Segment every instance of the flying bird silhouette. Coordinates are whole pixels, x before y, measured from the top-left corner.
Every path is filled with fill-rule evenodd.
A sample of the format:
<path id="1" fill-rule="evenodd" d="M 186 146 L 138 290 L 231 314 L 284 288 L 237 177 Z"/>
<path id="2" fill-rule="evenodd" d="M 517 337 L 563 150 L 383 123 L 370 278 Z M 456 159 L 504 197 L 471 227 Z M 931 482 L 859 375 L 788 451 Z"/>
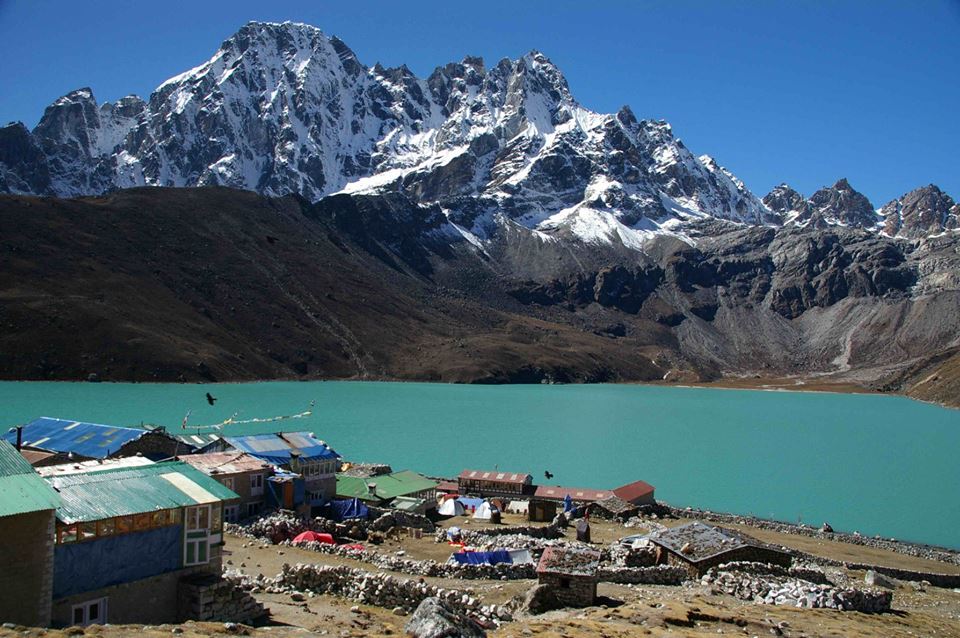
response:
<path id="1" fill-rule="evenodd" d="M 549 471 L 545 471 L 544 474 L 545 478 L 548 480 L 552 479 L 554 475 L 550 472 Z"/>
<path id="2" fill-rule="evenodd" d="M 217 398 L 212 396 L 208 391 L 206 394 L 206 399 L 209 404 L 209 405 L 213 406 L 217 400 Z"/>

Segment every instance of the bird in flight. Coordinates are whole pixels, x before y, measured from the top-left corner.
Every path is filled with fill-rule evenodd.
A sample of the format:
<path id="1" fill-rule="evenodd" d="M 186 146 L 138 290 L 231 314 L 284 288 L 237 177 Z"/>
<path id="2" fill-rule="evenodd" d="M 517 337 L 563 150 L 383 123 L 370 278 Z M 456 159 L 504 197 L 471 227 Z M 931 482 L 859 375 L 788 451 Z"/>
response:
<path id="1" fill-rule="evenodd" d="M 206 399 L 209 404 L 209 405 L 213 406 L 217 400 L 217 398 L 212 396 L 208 391 L 206 394 Z"/>
<path id="2" fill-rule="evenodd" d="M 545 471 L 544 474 L 545 478 L 548 480 L 552 479 L 554 475 L 550 472 L 549 471 Z"/>

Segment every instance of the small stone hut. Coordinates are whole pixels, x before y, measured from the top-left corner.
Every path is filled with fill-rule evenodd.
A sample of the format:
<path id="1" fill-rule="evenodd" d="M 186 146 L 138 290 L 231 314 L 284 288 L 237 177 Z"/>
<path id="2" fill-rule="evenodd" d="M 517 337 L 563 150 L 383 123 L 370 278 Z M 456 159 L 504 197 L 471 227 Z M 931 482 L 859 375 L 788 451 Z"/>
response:
<path id="1" fill-rule="evenodd" d="M 548 586 L 558 602 L 567 607 L 588 607 L 594 605 L 597 598 L 598 568 L 601 555 L 598 551 L 565 549 L 558 547 L 548 547 L 541 556 L 537 569 L 539 584 Z"/>
<path id="2" fill-rule="evenodd" d="M 716 565 L 733 561 L 749 561 L 786 566 L 790 566 L 792 559 L 790 553 L 774 546 L 763 543 L 745 534 L 725 528 L 710 526 L 698 521 L 682 525 L 651 535 L 648 539 L 657 547 L 657 563 L 675 565 L 686 568 L 693 577 L 700 577 Z"/>

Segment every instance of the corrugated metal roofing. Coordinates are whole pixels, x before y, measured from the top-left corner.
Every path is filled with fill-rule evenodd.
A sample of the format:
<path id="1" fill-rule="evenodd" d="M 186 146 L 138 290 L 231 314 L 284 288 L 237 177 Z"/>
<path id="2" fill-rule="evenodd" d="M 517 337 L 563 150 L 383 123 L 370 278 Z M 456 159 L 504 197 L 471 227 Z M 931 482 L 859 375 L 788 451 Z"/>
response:
<path id="1" fill-rule="evenodd" d="M 60 492 L 61 503 L 57 510 L 57 518 L 65 523 L 96 521 L 117 516 L 123 516 L 201 504 L 209 501 L 210 496 L 218 500 L 232 500 L 240 497 L 218 482 L 183 462 L 165 462 L 141 467 L 50 477 L 46 480 Z"/>
<path id="2" fill-rule="evenodd" d="M 132 456 L 122 458 L 87 461 L 44 466 L 36 468 L 37 473 L 42 477 L 113 470 L 117 469 L 139 467 L 155 463 L 148 458 L 141 456 Z"/>
<path id="3" fill-rule="evenodd" d="M 380 501 L 413 494 L 428 490 L 436 490 L 437 483 L 413 471 L 405 470 L 390 474 L 367 478 L 346 476 L 341 474 L 337 475 L 337 482 L 336 493 L 338 498 L 356 498 L 369 501 Z M 369 485 L 375 485 L 375 493 L 371 494 L 369 490 Z"/>
<path id="4" fill-rule="evenodd" d="M 34 470 L 13 446 L 0 440 L 0 517 L 53 509 L 59 504 L 59 497 Z"/>
<path id="5" fill-rule="evenodd" d="M 168 432 L 168 434 L 182 443 L 198 449 L 206 446 L 221 439 L 221 435 L 217 433 L 199 433 L 195 434 Z"/>
<path id="6" fill-rule="evenodd" d="M 298 453 L 300 459 L 307 460 L 331 460 L 341 457 L 324 442 L 317 439 L 309 432 L 288 432 L 283 433 L 251 435 L 243 436 L 226 436 L 222 439 L 236 449 L 275 465 L 284 465 L 290 462 L 292 453 Z"/>
<path id="7" fill-rule="evenodd" d="M 534 494 L 535 498 L 555 500 L 563 500 L 568 494 L 575 501 L 595 501 L 606 498 L 614 494 L 610 491 L 603 491 L 587 488 L 576 488 L 556 486 L 538 486 Z"/>
<path id="8" fill-rule="evenodd" d="M 530 474 L 490 471 L 464 470 L 458 477 L 462 479 L 473 480 L 494 481 L 508 483 L 517 483 L 524 484 L 532 480 L 532 476 Z"/>
<path id="9" fill-rule="evenodd" d="M 123 444 L 137 439 L 145 434 L 146 430 L 136 428 L 122 427 L 46 417 L 40 417 L 22 427 L 23 445 L 56 452 L 72 453 L 89 458 L 101 459 L 118 450 Z M 4 439 L 12 443 L 16 441 L 17 434 L 14 430 L 3 435 Z"/>
<path id="10" fill-rule="evenodd" d="M 271 467 L 267 463 L 248 454 L 241 452 L 233 451 L 229 452 L 223 452 L 188 455 L 180 457 L 180 459 L 206 474 L 212 476 L 219 476 L 247 472 L 262 471 Z"/>

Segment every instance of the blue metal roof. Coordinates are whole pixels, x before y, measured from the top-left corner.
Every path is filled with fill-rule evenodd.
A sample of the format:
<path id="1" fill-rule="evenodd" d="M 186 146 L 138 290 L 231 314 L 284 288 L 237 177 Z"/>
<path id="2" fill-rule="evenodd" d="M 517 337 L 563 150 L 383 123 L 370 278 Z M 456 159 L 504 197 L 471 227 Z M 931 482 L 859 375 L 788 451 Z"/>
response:
<path id="1" fill-rule="evenodd" d="M 117 451 L 124 444 L 137 439 L 145 434 L 146 430 L 135 428 L 121 427 L 45 417 L 40 417 L 22 427 L 23 445 L 53 452 L 72 453 L 85 457 L 102 459 Z M 15 430 L 3 434 L 3 439 L 15 444 L 17 435 Z"/>
<path id="2" fill-rule="evenodd" d="M 317 439 L 311 432 L 286 432 L 282 433 L 239 436 L 224 436 L 223 440 L 231 446 L 238 450 L 275 465 L 285 465 L 289 463 L 293 452 L 298 454 L 300 460 L 329 460 L 341 457 L 324 442 Z"/>

